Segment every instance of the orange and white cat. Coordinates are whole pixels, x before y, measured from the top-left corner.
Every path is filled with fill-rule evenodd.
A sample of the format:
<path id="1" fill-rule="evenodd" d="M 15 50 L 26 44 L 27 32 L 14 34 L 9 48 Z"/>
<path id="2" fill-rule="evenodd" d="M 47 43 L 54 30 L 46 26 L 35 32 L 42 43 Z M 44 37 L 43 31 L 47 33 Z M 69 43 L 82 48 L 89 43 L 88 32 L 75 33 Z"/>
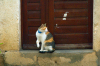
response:
<path id="1" fill-rule="evenodd" d="M 49 52 L 51 52 L 49 53 L 54 52 L 55 48 L 55 43 L 52 35 L 48 30 L 46 26 L 46 24 L 42 24 L 38 29 L 36 32 L 36 36 L 37 38 L 36 42 L 38 49 L 40 46 L 39 42 L 40 43 L 41 41 L 42 45 L 41 43 L 41 48 L 39 52 L 41 53 Z"/>

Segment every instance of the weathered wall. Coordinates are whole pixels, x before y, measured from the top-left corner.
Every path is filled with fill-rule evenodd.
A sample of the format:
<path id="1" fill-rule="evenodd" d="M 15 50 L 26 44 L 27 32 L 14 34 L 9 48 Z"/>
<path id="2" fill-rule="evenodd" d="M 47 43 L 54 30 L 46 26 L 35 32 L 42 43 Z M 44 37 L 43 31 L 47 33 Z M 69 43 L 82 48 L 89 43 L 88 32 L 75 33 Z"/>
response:
<path id="1" fill-rule="evenodd" d="M 94 15 L 93 13 L 94 17 L 92 18 L 94 18 L 93 22 L 94 26 L 94 36 L 93 34 L 94 42 L 93 40 L 94 43 L 93 44 L 94 50 L 99 51 L 100 49 L 100 0 L 94 0 Z"/>
<path id="2" fill-rule="evenodd" d="M 7 53 L 6 51 L 4 55 L 5 59 L 4 57 L 6 65 L 6 66 L 23 65 L 30 65 L 34 66 L 35 65 L 40 66 L 38 65 L 43 66 L 50 66 L 48 65 L 54 66 L 52 65 L 59 66 L 88 66 L 95 66 L 99 65 L 100 66 L 100 30 L 99 32 L 100 28 L 100 0 L 94 0 L 94 9 L 93 16 L 94 14 L 93 21 L 93 48 L 94 52 L 90 53 L 62 53 L 46 54 L 33 53 L 34 51 L 29 53 L 27 52 L 19 52 L 19 48 L 21 47 L 20 44 L 20 32 L 21 32 L 19 28 L 20 26 L 21 21 L 20 20 L 20 0 L 0 0 L 0 43 L 3 43 L 3 45 L 0 45 L 0 49 L 8 51 Z M 1 65 L 3 61 L 3 56 L 0 56 L 0 63 Z"/>
<path id="3" fill-rule="evenodd" d="M 19 50 L 19 40 L 18 29 L 19 21 L 20 7 L 19 9 L 20 4 L 20 0 L 0 0 L 0 43 L 3 43 L 3 45 L 0 45 L 0 48 L 3 50 Z"/>
<path id="4" fill-rule="evenodd" d="M 92 18 L 94 18 L 93 22 L 94 28 L 93 34 L 94 32 L 93 36 L 94 40 L 93 38 L 93 48 L 96 52 L 98 54 L 96 54 L 98 57 L 98 65 L 100 66 L 100 0 L 94 0 L 94 15 L 93 13 L 94 17 Z"/>

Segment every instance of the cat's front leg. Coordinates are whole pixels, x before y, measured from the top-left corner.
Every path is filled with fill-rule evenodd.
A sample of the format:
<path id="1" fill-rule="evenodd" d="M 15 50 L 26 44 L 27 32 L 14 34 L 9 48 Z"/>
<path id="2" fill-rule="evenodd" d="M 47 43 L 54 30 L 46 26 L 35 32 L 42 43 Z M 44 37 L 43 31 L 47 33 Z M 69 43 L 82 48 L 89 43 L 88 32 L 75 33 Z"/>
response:
<path id="1" fill-rule="evenodd" d="M 43 51 L 44 49 L 44 42 L 42 42 L 40 51 Z"/>
<path id="2" fill-rule="evenodd" d="M 49 51 L 45 49 L 45 46 L 43 42 L 42 43 L 41 48 L 39 52 L 40 53 L 44 53 Z"/>
<path id="3" fill-rule="evenodd" d="M 37 40 L 36 42 L 38 49 L 40 47 L 39 42 L 39 40 Z"/>

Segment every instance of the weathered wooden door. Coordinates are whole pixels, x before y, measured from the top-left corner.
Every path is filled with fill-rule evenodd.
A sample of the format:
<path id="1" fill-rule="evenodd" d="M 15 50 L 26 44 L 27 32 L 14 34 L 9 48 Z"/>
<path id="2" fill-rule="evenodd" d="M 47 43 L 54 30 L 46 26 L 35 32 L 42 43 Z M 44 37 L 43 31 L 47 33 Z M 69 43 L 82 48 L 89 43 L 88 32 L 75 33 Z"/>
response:
<path id="1" fill-rule="evenodd" d="M 88 48 L 92 48 L 92 31 L 93 15 L 92 10 L 93 12 L 93 5 L 92 7 L 93 1 L 91 0 L 22 0 L 22 45 L 23 49 L 37 49 L 36 46 L 36 40 L 35 33 L 39 26 L 43 23 L 47 23 L 48 28 L 51 33 L 53 34 L 56 45 L 56 49 L 79 49 Z"/>

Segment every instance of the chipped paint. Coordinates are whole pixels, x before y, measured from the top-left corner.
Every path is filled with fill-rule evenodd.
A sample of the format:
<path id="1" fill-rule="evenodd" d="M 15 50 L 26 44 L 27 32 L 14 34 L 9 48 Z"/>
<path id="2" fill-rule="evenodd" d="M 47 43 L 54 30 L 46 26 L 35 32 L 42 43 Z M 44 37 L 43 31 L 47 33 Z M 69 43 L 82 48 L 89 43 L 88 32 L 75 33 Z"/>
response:
<path id="1" fill-rule="evenodd" d="M 70 12 L 65 12 L 63 17 L 67 17 L 67 13 L 68 13 Z"/>
<path id="2" fill-rule="evenodd" d="M 68 13 L 70 12 L 65 12 L 63 16 L 63 20 L 66 20 L 67 14 Z"/>
<path id="3" fill-rule="evenodd" d="M 66 18 L 63 18 L 63 20 L 66 20 Z"/>

